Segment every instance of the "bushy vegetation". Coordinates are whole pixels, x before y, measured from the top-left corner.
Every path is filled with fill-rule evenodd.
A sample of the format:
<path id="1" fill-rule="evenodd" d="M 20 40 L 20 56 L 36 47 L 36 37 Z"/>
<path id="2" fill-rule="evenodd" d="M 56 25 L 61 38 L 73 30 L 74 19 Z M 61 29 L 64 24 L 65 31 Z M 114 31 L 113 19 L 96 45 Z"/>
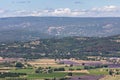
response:
<path id="1" fill-rule="evenodd" d="M 7 43 L 4 45 L 0 45 L 0 56 L 5 57 L 21 57 L 29 59 L 34 59 L 46 57 L 57 59 L 62 58 L 68 59 L 70 58 L 83 59 L 89 60 L 90 59 L 86 57 L 89 56 L 96 56 L 113 57 L 120 57 L 118 51 L 120 51 L 120 43 L 119 43 L 114 40 L 117 40 L 116 35 L 114 38 L 114 36 L 112 37 L 99 38 L 91 37 L 69 37 L 58 39 L 54 38 L 50 39 L 43 39 L 35 41 L 25 42 L 19 42 Z M 38 41 L 39 43 L 39 44 L 37 43 Z"/>
<path id="2" fill-rule="evenodd" d="M 120 69 L 110 69 L 109 71 L 109 75 L 120 75 Z"/>
<path id="3" fill-rule="evenodd" d="M 109 66 L 105 65 L 99 65 L 95 66 L 84 66 L 84 69 L 92 69 L 103 68 L 107 68 Z"/>
<path id="4" fill-rule="evenodd" d="M 24 66 L 25 65 L 20 62 L 17 62 L 15 66 L 15 67 L 19 68 L 23 68 Z"/>
<path id="5" fill-rule="evenodd" d="M 1 73 L 0 71 L 0 78 L 11 77 L 20 77 L 18 76 L 28 75 L 25 73 L 15 73 L 7 72 L 3 72 Z"/>
<path id="6" fill-rule="evenodd" d="M 119 53 L 120 49 L 120 43 L 114 41 L 112 41 L 117 39 L 113 37 L 97 38 L 93 38 L 85 37 L 84 39 L 80 37 L 66 37 L 68 38 L 54 39 L 48 39 L 38 40 L 39 44 L 35 41 L 25 42 L 19 42 L 7 43 L 4 45 L 0 45 L 0 56 L 5 57 L 13 57 L 17 58 L 18 57 L 22 57 L 26 59 L 24 60 L 31 60 L 41 58 L 51 58 L 55 60 L 57 65 L 57 60 L 59 61 L 62 59 L 66 59 L 73 58 L 77 60 L 81 59 L 84 60 L 97 60 L 97 57 L 93 59 L 89 58 L 89 56 L 100 56 L 98 60 L 102 60 L 102 58 L 111 57 L 120 57 Z M 15 65 L 7 64 L 7 62 L 6 62 L 1 65 L 3 65 L 7 67 L 15 67 L 16 69 L 11 71 L 7 73 L 0 73 L 0 78 L 11 77 L 15 77 L 19 78 L 21 76 L 25 76 L 25 79 L 32 79 L 36 78 L 37 79 L 50 79 L 59 78 L 59 80 L 64 80 L 66 79 L 65 76 L 73 76 L 77 74 L 79 75 L 79 76 L 84 74 L 84 75 L 88 74 L 95 75 L 120 75 L 120 74 L 119 70 L 105 70 L 101 71 L 100 69 L 107 68 L 109 67 L 106 65 L 101 65 L 103 64 L 93 66 L 89 65 L 88 66 L 84 63 L 81 64 L 81 66 L 75 66 L 76 63 L 74 63 L 70 62 L 69 66 L 61 67 L 37 67 L 30 65 L 24 65 L 24 63 L 20 62 L 14 62 L 16 63 Z M 72 73 L 70 72 L 79 71 L 77 72 L 84 70 L 89 71 L 85 73 Z M 58 64 L 61 65 L 66 65 L 65 62 L 62 62 Z M 27 68 L 28 66 L 32 68 Z M 24 79 L 20 79 L 20 80 L 24 80 Z M 112 62 L 116 63 L 115 61 Z M 69 72 L 66 71 L 71 71 Z M 12 80 L 14 80 L 13 78 Z M 109 59 L 108 60 L 109 62 Z"/>

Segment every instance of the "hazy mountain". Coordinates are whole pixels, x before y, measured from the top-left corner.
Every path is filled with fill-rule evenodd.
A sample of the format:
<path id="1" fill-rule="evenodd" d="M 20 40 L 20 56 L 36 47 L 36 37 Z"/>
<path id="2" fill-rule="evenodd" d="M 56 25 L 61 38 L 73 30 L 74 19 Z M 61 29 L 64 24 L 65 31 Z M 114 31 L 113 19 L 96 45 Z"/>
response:
<path id="1" fill-rule="evenodd" d="M 30 40 L 44 38 L 49 38 L 57 36 L 58 37 L 76 36 L 94 37 L 100 37 L 109 36 L 113 35 L 120 34 L 120 18 L 82 18 L 58 17 L 15 17 L 13 18 L 0 18 L 0 41 L 4 41 L 9 40 L 9 41 L 18 40 Z"/>

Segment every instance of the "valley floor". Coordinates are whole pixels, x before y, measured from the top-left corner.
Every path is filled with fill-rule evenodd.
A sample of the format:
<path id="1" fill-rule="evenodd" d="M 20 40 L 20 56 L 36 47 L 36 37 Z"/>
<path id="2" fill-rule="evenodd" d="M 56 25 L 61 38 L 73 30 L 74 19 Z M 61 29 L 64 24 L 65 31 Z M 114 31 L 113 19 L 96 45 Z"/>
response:
<path id="1" fill-rule="evenodd" d="M 59 60 L 49 59 L 31 59 L 31 60 L 20 62 L 25 66 L 23 67 L 16 67 L 17 62 L 11 62 L 9 63 L 13 65 L 8 65 L 8 63 L 1 63 L 0 72 L 1 70 L 0 76 L 0 80 L 32 80 L 120 80 L 120 68 L 111 68 L 103 66 L 100 66 L 107 63 L 108 62 L 103 61 L 88 61 L 82 60 L 66 59 Z M 114 76 L 111 76 L 110 75 L 109 71 L 112 70 L 113 72 L 113 74 L 111 75 L 114 75 L 114 73 L 119 73 Z M 19 75 L 13 76 L 14 73 Z M 10 67 L 5 67 L 5 66 L 9 66 Z M 6 79 L 9 78 L 11 79 Z M 14 77 L 11 77 L 12 76 Z M 21 78 L 23 79 L 20 79 Z M 69 79 L 66 79 L 67 78 Z"/>

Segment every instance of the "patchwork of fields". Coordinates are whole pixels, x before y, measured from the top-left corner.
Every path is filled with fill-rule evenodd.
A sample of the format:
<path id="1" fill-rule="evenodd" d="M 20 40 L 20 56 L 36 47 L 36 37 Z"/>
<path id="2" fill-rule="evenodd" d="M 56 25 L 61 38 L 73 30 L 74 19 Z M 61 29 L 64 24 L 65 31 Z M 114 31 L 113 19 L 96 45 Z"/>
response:
<path id="1" fill-rule="evenodd" d="M 13 74 L 13 73 L 17 73 L 22 74 L 20 73 L 24 74 L 23 73 L 26 75 L 22 75 L 17 77 L 19 79 L 15 79 L 15 80 L 19 80 L 20 76 L 21 77 L 24 78 L 28 80 L 47 80 L 45 79 L 51 80 L 55 79 L 56 80 L 120 80 L 120 76 L 118 75 L 113 76 L 112 74 L 110 77 L 109 72 L 112 68 L 114 70 L 120 71 L 120 68 L 115 68 L 99 67 L 94 67 L 94 66 L 107 63 L 108 62 L 102 61 L 85 61 L 81 60 L 67 59 L 56 60 L 52 59 L 37 59 L 35 60 L 30 60 L 26 62 L 24 62 L 24 66 L 25 65 L 23 68 L 10 67 L 6 69 L 1 67 L 0 72 L 1 70 L 4 74 L 4 70 Z M 8 80 L 6 79 L 7 77 L 3 78 L 5 79 L 1 78 L 1 80 Z M 10 77 L 10 79 L 14 80 L 14 79 L 15 77 Z M 25 79 L 20 79 L 20 80 L 24 80 Z M 29 66 L 26 65 L 28 65 L 29 63 Z M 87 65 L 87 69 L 86 67 Z"/>

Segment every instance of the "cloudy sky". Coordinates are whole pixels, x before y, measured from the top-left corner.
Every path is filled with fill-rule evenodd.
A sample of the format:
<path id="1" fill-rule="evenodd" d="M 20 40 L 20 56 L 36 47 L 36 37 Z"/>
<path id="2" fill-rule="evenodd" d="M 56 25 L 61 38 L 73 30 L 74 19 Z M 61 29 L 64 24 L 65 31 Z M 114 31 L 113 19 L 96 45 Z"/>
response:
<path id="1" fill-rule="evenodd" d="M 0 0 L 0 17 L 8 17 L 25 16 L 56 16 L 60 17 L 58 16 L 73 17 L 120 17 L 120 0 Z"/>

